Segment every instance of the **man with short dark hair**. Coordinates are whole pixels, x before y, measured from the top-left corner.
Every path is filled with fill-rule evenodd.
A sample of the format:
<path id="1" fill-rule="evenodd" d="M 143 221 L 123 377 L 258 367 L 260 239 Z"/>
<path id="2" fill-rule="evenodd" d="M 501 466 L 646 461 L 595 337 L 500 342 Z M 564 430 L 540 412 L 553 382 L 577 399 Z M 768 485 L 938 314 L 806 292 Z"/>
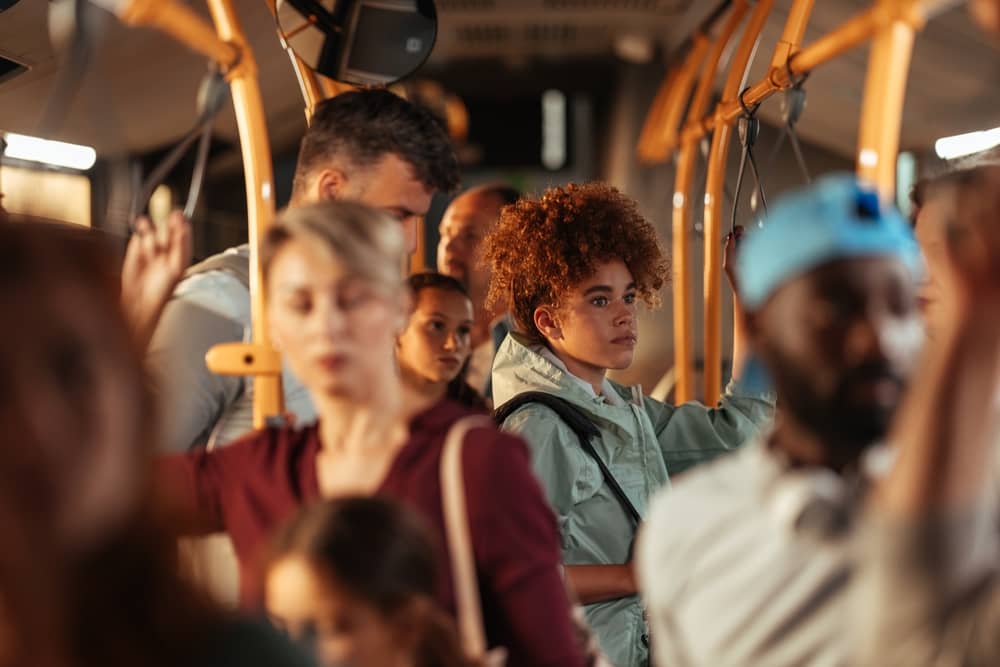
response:
<path id="1" fill-rule="evenodd" d="M 490 375 L 495 352 L 510 329 L 505 313 L 488 311 L 485 304 L 491 276 L 491 268 L 480 260 L 480 244 L 498 219 L 503 207 L 515 203 L 522 194 L 516 189 L 501 182 L 473 187 L 456 197 L 447 208 L 439 226 L 440 239 L 437 250 L 437 271 L 460 280 L 469 292 L 475 311 L 475 326 L 472 337 L 473 352 L 466 381 L 476 389 L 490 398 Z"/>
<path id="2" fill-rule="evenodd" d="M 848 585 L 854 565 L 850 544 L 855 519 L 872 478 L 878 476 L 889 452 L 880 447 L 922 345 L 922 325 L 915 298 L 920 256 L 906 221 L 896 211 L 881 208 L 876 194 L 862 189 L 851 176 L 826 178 L 773 206 L 761 230 L 747 236 L 738 258 L 739 289 L 753 358 L 764 367 L 781 401 L 772 431 L 733 454 L 693 471 L 655 501 L 638 548 L 641 588 L 647 602 L 654 648 L 662 665 L 849 665 L 853 644 L 850 634 Z"/>
<path id="3" fill-rule="evenodd" d="M 347 92 L 319 104 L 301 144 L 290 207 L 325 199 L 352 199 L 385 211 L 404 224 L 411 250 L 415 247 L 417 223 L 427 212 L 434 192 L 451 192 L 459 183 L 458 162 L 443 126 L 428 112 L 383 89 Z M 166 396 L 166 450 L 183 451 L 210 441 L 222 445 L 252 428 L 252 382 L 236 377 L 215 376 L 205 367 L 204 354 L 218 343 L 244 340 L 250 328 L 248 247 L 244 245 L 221 253 L 192 268 L 187 279 L 179 285 L 160 322 L 147 357 Z M 302 386 L 286 371 L 283 378 L 288 409 L 300 422 L 311 421 L 314 413 Z"/>
<path id="4" fill-rule="evenodd" d="M 327 199 L 351 199 L 385 211 L 403 224 L 411 252 L 415 248 L 417 223 L 427 212 L 434 193 L 454 191 L 460 180 L 457 160 L 444 127 L 428 112 L 385 90 L 365 90 L 344 93 L 319 104 L 301 144 L 290 207 Z M 253 401 L 251 378 L 214 375 L 205 365 L 205 354 L 217 344 L 248 339 L 251 328 L 248 246 L 244 245 L 212 257 L 191 269 L 165 309 L 147 353 L 147 361 L 163 401 L 165 450 L 179 452 L 198 446 L 223 445 L 252 429 Z M 235 557 L 215 550 L 215 556 L 195 558 L 196 576 L 209 584 L 219 598 L 235 603 L 237 589 Z M 286 367 L 282 378 L 287 412 L 300 424 L 315 420 L 315 412 L 305 389 Z"/>

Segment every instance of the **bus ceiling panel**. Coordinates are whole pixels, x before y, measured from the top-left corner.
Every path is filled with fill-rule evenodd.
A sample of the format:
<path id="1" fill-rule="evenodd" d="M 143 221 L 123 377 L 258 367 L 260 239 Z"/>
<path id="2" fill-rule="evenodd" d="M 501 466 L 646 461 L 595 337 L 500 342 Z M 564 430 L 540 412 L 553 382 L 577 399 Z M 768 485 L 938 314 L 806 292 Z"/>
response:
<path id="1" fill-rule="evenodd" d="M 141 153 L 161 147 L 179 138 L 193 123 L 197 90 L 208 64 L 205 59 L 154 29 L 126 27 L 113 19 L 102 22 L 93 54 L 77 95 L 64 115 L 63 124 L 48 137 L 96 147 L 100 153 L 130 152 Z M 48 98 L 62 57 L 59 47 L 50 43 L 48 28 L 48 3 L 29 0 L 16 5 L 0 17 L 0 52 L 29 66 L 27 73 L 0 84 L 0 128 L 4 130 L 32 134 L 38 131 L 38 112 Z M 238 14 L 256 57 L 269 125 L 301 114 L 302 102 L 294 75 L 276 37 L 274 19 L 264 0 L 234 0 Z M 237 142 L 236 120 L 230 104 L 224 106 L 215 128 L 219 138 Z M 205 0 L 189 0 L 185 3 L 209 21 Z"/>

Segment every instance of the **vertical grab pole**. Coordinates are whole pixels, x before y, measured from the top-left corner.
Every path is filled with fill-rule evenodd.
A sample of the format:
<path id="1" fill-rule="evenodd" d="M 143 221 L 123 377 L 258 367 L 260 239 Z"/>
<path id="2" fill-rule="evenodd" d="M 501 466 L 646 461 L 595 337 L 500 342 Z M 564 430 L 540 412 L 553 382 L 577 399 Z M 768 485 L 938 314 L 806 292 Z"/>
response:
<path id="1" fill-rule="evenodd" d="M 694 399 L 694 381 L 690 287 L 691 283 L 689 232 L 691 210 L 690 199 L 694 173 L 697 161 L 698 138 L 682 139 L 677 158 L 673 199 L 672 232 L 673 310 L 675 367 L 677 376 L 675 403 L 682 403 Z M 706 57 L 699 82 L 691 101 L 687 117 L 687 124 L 698 123 L 705 114 L 711 96 L 712 88 L 722 55 L 748 10 L 747 0 L 736 0 L 728 17 Z"/>
<path id="2" fill-rule="evenodd" d="M 857 157 L 857 175 L 861 181 L 876 188 L 883 202 L 891 202 L 895 195 L 896 158 L 898 153 L 900 129 L 908 74 L 915 34 L 924 21 L 918 2 L 908 2 L 901 5 L 899 0 L 879 0 L 878 10 L 886 12 L 884 24 L 879 27 L 874 37 L 869 57 L 859 129 L 859 143 Z"/>
<path id="3" fill-rule="evenodd" d="M 241 58 L 227 74 L 239 131 L 246 186 L 250 256 L 250 285 L 253 341 L 258 353 L 257 358 L 247 355 L 246 366 L 254 369 L 253 394 L 254 428 L 264 427 L 267 417 L 282 415 L 284 411 L 281 381 L 281 368 L 278 355 L 270 345 L 265 316 L 266 310 L 259 250 L 261 239 L 274 218 L 275 209 L 272 165 L 256 63 L 234 11 L 231 0 L 208 0 L 208 5 L 220 38 L 239 47 Z"/>
<path id="4" fill-rule="evenodd" d="M 714 404 L 721 392 L 721 279 L 722 275 L 721 236 L 722 195 L 732 127 L 718 117 L 714 130 L 707 168 L 706 188 L 704 204 L 704 316 L 705 338 L 704 345 L 705 401 Z M 736 53 L 732 61 L 717 114 L 722 105 L 738 98 L 762 30 L 773 5 L 773 0 L 759 0 L 749 20 Z"/>

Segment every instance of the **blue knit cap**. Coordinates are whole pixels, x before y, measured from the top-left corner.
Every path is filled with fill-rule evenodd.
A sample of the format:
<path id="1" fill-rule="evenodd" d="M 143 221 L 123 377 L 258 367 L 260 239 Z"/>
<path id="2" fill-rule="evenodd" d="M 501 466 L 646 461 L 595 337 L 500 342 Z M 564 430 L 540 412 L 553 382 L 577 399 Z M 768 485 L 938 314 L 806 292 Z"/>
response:
<path id="1" fill-rule="evenodd" d="M 748 234 L 738 254 L 737 269 L 742 304 L 750 311 L 757 310 L 779 288 L 788 281 L 832 261 L 857 257 L 886 256 L 898 258 L 911 268 L 916 280 L 922 272 L 921 255 L 909 225 L 894 207 L 881 207 L 877 193 L 861 187 L 853 175 L 838 174 L 825 177 L 808 187 L 783 197 L 771 208 L 761 228 Z"/>

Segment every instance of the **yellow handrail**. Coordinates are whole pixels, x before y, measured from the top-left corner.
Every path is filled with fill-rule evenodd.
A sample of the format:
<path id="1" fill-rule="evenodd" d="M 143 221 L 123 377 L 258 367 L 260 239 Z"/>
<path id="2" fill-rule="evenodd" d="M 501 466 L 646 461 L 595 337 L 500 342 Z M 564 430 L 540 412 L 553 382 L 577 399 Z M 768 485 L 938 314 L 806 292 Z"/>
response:
<path id="1" fill-rule="evenodd" d="M 685 139 L 681 143 L 677 161 L 673 199 L 672 239 L 674 352 L 677 374 L 675 401 L 681 403 L 692 399 L 694 392 L 694 377 L 691 323 L 691 280 L 689 238 L 691 188 L 697 159 L 697 139 Z M 723 53 L 749 8 L 746 0 L 736 0 L 718 36 L 708 50 L 699 82 L 690 104 L 688 120 L 702 118 L 709 103 L 713 84 Z M 682 110 L 685 99 L 674 98 L 673 103 Z M 675 115 L 672 110 L 667 116 Z"/>

